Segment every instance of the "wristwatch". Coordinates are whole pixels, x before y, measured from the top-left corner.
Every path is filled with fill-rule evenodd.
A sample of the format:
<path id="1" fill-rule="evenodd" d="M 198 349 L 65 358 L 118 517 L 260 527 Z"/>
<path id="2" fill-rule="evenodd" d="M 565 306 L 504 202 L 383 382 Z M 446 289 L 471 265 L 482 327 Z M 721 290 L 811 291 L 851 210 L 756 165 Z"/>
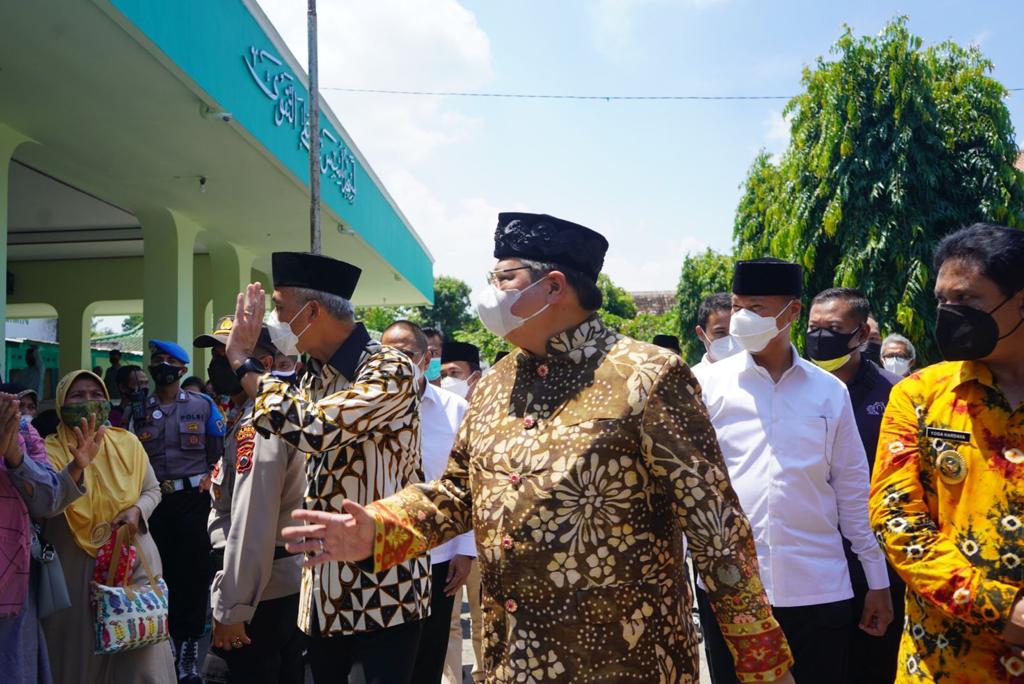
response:
<path id="1" fill-rule="evenodd" d="M 235 372 L 238 379 L 241 382 L 248 373 L 256 373 L 261 375 L 266 372 L 264 366 L 259 360 L 253 357 L 249 357 L 237 368 Z"/>

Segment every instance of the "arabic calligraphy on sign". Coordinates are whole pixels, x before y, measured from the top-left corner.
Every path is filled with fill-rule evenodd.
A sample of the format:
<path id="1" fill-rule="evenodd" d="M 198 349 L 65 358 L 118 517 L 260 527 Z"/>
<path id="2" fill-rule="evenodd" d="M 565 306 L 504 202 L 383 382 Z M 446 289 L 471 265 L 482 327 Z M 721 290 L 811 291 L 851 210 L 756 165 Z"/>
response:
<path id="1" fill-rule="evenodd" d="M 253 80 L 267 98 L 274 103 L 273 110 L 275 127 L 285 126 L 298 131 L 297 147 L 310 151 L 309 124 L 306 99 L 301 96 L 296 79 L 287 71 L 280 57 L 251 45 L 243 59 Z M 341 194 L 349 203 L 353 203 L 357 194 L 356 183 L 356 159 L 339 135 L 327 127 L 321 127 L 320 169 L 327 182 L 336 186 Z"/>

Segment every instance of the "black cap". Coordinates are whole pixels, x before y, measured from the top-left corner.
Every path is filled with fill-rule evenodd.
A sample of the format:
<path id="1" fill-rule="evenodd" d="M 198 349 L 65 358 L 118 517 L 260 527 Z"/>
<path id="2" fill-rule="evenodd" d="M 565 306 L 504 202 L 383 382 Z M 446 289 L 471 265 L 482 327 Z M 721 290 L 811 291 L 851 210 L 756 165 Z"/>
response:
<path id="1" fill-rule="evenodd" d="M 451 341 L 442 344 L 441 363 L 447 363 L 455 361 L 461 361 L 466 362 L 475 367 L 479 367 L 480 363 L 479 349 L 475 345 L 463 342 Z"/>
<path id="2" fill-rule="evenodd" d="M 598 233 L 586 227 L 545 214 L 511 213 L 499 213 L 495 237 L 494 258 L 518 258 L 558 264 L 578 270 L 596 282 L 603 265 L 608 246 L 607 240 Z"/>
<path id="3" fill-rule="evenodd" d="M 797 298 L 802 296 L 802 267 L 798 264 L 770 257 L 751 260 L 736 261 L 732 286 L 733 294 L 744 296 L 786 296 Z"/>
<path id="4" fill-rule="evenodd" d="M 325 256 L 299 252 L 277 252 L 272 254 L 272 274 L 275 287 L 294 287 L 305 288 L 341 297 L 347 300 L 351 299 L 361 274 L 361 269 L 345 262 Z"/>
<path id="5" fill-rule="evenodd" d="M 673 335 L 663 334 L 658 334 L 653 337 L 652 343 L 657 346 L 673 350 L 677 352 L 681 350 L 678 336 Z"/>
<path id="6" fill-rule="evenodd" d="M 220 317 L 213 332 L 197 336 L 194 340 L 194 346 L 198 348 L 212 348 L 219 344 L 226 345 L 235 319 L 234 315 Z M 261 328 L 257 344 L 257 348 L 276 356 L 278 351 L 271 341 L 268 328 L 264 323 Z"/>

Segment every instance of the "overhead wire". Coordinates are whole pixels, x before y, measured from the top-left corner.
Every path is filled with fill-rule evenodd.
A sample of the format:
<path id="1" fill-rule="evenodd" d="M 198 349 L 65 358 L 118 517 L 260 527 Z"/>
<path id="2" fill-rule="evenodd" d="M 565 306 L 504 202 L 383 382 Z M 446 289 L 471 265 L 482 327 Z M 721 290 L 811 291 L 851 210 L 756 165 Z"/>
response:
<path id="1" fill-rule="evenodd" d="M 603 95 L 569 94 L 517 93 L 454 91 L 399 90 L 368 88 L 321 87 L 320 90 L 332 91 L 356 94 L 371 94 L 415 96 L 487 98 L 565 100 L 618 101 L 748 101 L 787 100 L 792 99 L 793 95 Z M 1024 87 L 1007 89 L 1008 93 L 1024 91 Z"/>

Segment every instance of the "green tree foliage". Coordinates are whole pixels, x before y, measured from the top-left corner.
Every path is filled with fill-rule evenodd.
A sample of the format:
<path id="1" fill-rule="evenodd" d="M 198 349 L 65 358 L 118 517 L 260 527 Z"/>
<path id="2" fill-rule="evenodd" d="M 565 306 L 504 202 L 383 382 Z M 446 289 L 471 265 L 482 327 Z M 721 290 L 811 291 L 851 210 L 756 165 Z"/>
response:
<path id="1" fill-rule="evenodd" d="M 368 330 L 374 331 L 380 333 L 397 320 L 409 318 L 411 314 L 410 309 L 403 307 L 392 307 L 373 306 L 369 307 L 358 307 L 356 310 L 356 318 L 364 324 Z"/>
<path id="2" fill-rule="evenodd" d="M 510 351 L 514 348 L 502 338 L 495 335 L 482 325 L 479 319 L 475 317 L 472 320 L 452 335 L 455 340 L 470 343 L 478 347 L 480 351 L 481 361 L 489 364 L 493 363 L 494 358 L 498 351 Z"/>
<path id="3" fill-rule="evenodd" d="M 614 284 L 610 277 L 601 272 L 598 277 L 597 284 L 603 295 L 602 315 L 611 314 L 626 319 L 633 319 L 637 314 L 636 307 L 632 296 L 624 289 Z"/>
<path id="4" fill-rule="evenodd" d="M 959 227 L 983 220 L 1018 227 L 1024 226 L 1024 175 L 1013 166 L 1018 151 L 1006 103 L 1007 90 L 989 75 L 993 65 L 976 47 L 964 48 L 949 41 L 926 48 L 908 29 L 905 17 L 892 21 L 878 36 L 856 37 L 848 27 L 832 49 L 832 59 L 821 58 L 803 73 L 804 92 L 789 101 L 784 113 L 791 119 L 791 141 L 777 166 L 762 152 L 751 167 L 736 214 L 734 238 L 738 258 L 773 255 L 803 264 L 808 295 L 833 286 L 859 287 L 868 296 L 884 331 L 899 330 L 912 339 L 928 360 L 936 357 L 930 333 L 935 313 L 931 259 L 939 239 Z"/>
<path id="5" fill-rule="evenodd" d="M 733 258 L 729 255 L 720 254 L 708 249 L 703 254 L 689 255 L 684 259 L 677 291 L 677 316 L 681 350 L 684 358 L 691 364 L 698 363 L 705 349 L 693 332 L 695 326 L 700 305 L 707 296 L 720 292 L 730 292 L 733 270 Z"/>
<path id="6" fill-rule="evenodd" d="M 121 328 L 121 332 L 128 332 L 143 324 L 143 317 L 140 313 L 136 315 L 129 315 L 122 320 Z"/>
<path id="7" fill-rule="evenodd" d="M 449 336 L 467 326 L 475 317 L 470 311 L 470 299 L 471 287 L 462 280 L 448 276 L 438 276 L 434 282 L 434 303 L 432 307 L 422 306 L 416 308 L 413 318 L 417 323 L 426 327 L 437 327 Z"/>

